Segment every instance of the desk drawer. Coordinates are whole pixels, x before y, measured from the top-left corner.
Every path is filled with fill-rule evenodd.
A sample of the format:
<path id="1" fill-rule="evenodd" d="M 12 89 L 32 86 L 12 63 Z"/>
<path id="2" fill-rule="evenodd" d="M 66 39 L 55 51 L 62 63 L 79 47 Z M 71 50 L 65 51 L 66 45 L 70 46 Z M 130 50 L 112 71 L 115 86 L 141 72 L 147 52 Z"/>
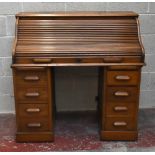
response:
<path id="1" fill-rule="evenodd" d="M 16 86 L 18 87 L 22 86 L 29 87 L 34 87 L 43 86 L 47 87 L 47 74 L 46 69 L 41 69 L 31 70 L 31 68 L 28 70 L 15 70 Z"/>
<path id="2" fill-rule="evenodd" d="M 107 84 L 110 85 L 138 85 L 139 81 L 140 72 L 138 71 L 108 71 L 107 74 Z"/>
<path id="3" fill-rule="evenodd" d="M 37 117 L 29 118 L 21 117 L 19 122 L 18 125 L 18 130 L 21 132 L 31 132 L 46 131 L 50 131 L 50 125 L 48 121 L 49 120 L 48 117 L 41 118 Z"/>
<path id="4" fill-rule="evenodd" d="M 121 102 L 122 104 L 122 102 L 126 103 L 127 102 L 136 102 L 137 100 L 138 94 L 137 96 L 138 92 L 137 87 L 108 87 L 107 90 L 107 102 L 118 102 L 116 103 Z"/>
<path id="5" fill-rule="evenodd" d="M 133 56 L 135 57 L 129 56 L 122 56 L 124 57 L 118 56 L 114 56 L 112 57 L 106 56 L 102 57 L 104 56 L 97 57 L 94 56 L 90 57 L 62 57 L 64 58 L 58 57 L 28 57 L 22 58 L 24 57 L 16 57 L 15 63 L 16 62 L 18 64 L 44 64 L 61 63 L 59 64 L 64 63 L 136 63 L 141 62 L 141 57 L 137 56 L 138 57 Z"/>
<path id="6" fill-rule="evenodd" d="M 137 104 L 133 102 L 129 103 L 125 103 L 121 102 L 117 103 L 113 102 L 113 103 L 111 102 L 109 103 L 107 103 L 106 110 L 106 116 L 134 116 L 136 114 L 137 108 Z"/>
<path id="7" fill-rule="evenodd" d="M 48 106 L 47 104 L 20 104 L 18 105 L 18 109 L 19 113 L 18 111 L 20 117 L 37 117 L 44 116 L 48 116 L 49 113 Z"/>
<path id="8" fill-rule="evenodd" d="M 136 130 L 136 122 L 135 118 L 131 117 L 106 117 L 105 124 L 105 130 L 118 131 L 119 131 L 126 130 L 124 131 L 131 130 Z"/>
<path id="9" fill-rule="evenodd" d="M 47 90 L 48 92 L 47 88 L 42 87 L 38 88 L 31 88 L 21 87 L 17 89 L 17 99 L 19 102 L 20 103 L 46 103 L 48 100 L 48 95 Z"/>

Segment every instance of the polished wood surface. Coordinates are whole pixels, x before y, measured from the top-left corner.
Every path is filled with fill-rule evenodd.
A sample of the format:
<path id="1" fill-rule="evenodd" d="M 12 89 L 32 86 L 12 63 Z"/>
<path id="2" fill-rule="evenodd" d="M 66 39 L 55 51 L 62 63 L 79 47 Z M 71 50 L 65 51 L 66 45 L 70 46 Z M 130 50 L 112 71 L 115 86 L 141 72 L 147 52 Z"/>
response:
<path id="1" fill-rule="evenodd" d="M 111 16 L 113 17 L 118 16 L 122 17 L 125 16 L 129 16 L 133 17 L 136 16 L 137 18 L 138 14 L 137 13 L 129 11 L 124 11 L 126 12 L 120 11 L 118 11 L 114 12 L 116 11 L 110 12 L 111 11 L 106 12 L 102 11 L 94 11 L 88 12 L 90 11 L 86 12 L 86 11 L 81 12 L 83 11 L 77 12 L 63 12 L 60 11 L 56 12 L 40 12 L 36 13 L 32 12 L 23 12 L 16 14 L 16 17 L 39 17 L 37 16 L 42 17 L 67 17 L 65 16 L 74 17 L 84 17 L 82 16 L 91 17 L 97 17 L 101 16 L 105 17 L 105 16 L 109 17 Z"/>
<path id="2" fill-rule="evenodd" d="M 98 109 L 100 129 L 100 140 L 136 140 L 138 136 L 137 125 L 141 71 L 141 67 L 145 64 L 144 60 L 145 56 L 144 48 L 141 41 L 139 25 L 138 14 L 131 12 L 54 12 L 47 13 L 43 12 L 37 13 L 26 12 L 16 14 L 16 34 L 13 47 L 12 59 L 13 61 L 12 65 L 13 71 L 14 87 L 16 111 L 16 121 L 17 127 L 16 140 L 19 142 L 33 142 L 54 141 L 54 130 L 53 128 L 55 104 L 54 80 L 54 67 L 65 66 L 65 67 L 72 66 L 95 66 L 99 67 Z"/>
<path id="3" fill-rule="evenodd" d="M 23 16 L 18 15 L 17 18 L 18 22 L 17 31 L 18 32 L 17 36 L 18 40 L 15 48 L 16 54 L 20 55 L 25 54 L 31 55 L 36 53 L 41 55 L 50 53 L 51 56 L 63 57 L 64 56 L 94 56 L 111 54 L 112 55 L 141 55 L 141 45 L 138 38 L 137 15 L 133 13 L 124 12 L 120 13 L 95 13 L 89 12 L 84 15 L 84 13 L 65 13 L 63 17 L 59 14 L 53 14 L 53 16 L 49 14 L 44 14 L 44 16 L 39 14 L 31 14 L 26 13 L 22 13 Z M 88 18 L 89 14 L 93 14 L 90 19 Z M 54 16 L 54 19 L 50 18 Z M 115 18 L 112 17 L 115 16 Z"/>
<path id="4" fill-rule="evenodd" d="M 29 141 L 53 141 L 54 137 L 53 136 L 53 111 L 52 113 L 53 105 L 53 99 L 52 95 L 53 87 L 51 81 L 53 80 L 52 71 L 49 69 L 41 67 L 34 67 L 30 68 L 24 67 L 18 67 L 13 70 L 14 86 L 15 94 L 16 110 L 16 114 L 17 130 L 16 139 L 18 142 Z M 40 136 L 41 140 L 38 140 Z"/>

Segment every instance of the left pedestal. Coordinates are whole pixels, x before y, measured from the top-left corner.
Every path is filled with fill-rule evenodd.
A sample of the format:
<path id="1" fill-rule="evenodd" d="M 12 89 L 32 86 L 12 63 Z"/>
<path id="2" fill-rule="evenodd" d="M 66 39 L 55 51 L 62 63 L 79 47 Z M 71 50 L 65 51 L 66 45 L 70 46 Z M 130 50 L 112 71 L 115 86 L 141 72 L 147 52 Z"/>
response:
<path id="1" fill-rule="evenodd" d="M 52 141 L 54 140 L 53 125 L 53 88 L 53 83 L 54 79 L 53 76 L 53 72 L 50 68 L 38 67 L 14 67 L 13 70 L 14 92 L 15 97 L 16 115 L 16 124 L 17 128 L 16 139 L 17 142 L 41 142 Z"/>

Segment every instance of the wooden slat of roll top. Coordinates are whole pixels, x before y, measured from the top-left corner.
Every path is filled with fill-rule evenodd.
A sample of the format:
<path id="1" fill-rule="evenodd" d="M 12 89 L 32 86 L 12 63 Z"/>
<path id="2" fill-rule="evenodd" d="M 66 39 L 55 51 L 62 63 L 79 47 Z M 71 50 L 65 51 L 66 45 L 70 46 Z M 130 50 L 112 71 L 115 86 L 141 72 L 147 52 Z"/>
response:
<path id="1" fill-rule="evenodd" d="M 19 25 L 21 24 L 28 25 L 32 23 L 38 24 L 38 22 L 40 26 L 43 23 L 48 23 L 46 24 L 50 23 L 54 25 L 54 24 L 58 23 L 59 25 L 61 24 L 65 25 L 66 24 L 73 24 L 71 25 L 78 24 L 89 25 L 89 24 L 93 25 L 94 24 L 107 24 L 109 25 L 115 23 L 119 25 L 122 24 L 136 24 L 135 18 L 127 18 L 129 17 L 121 18 L 118 19 L 116 18 L 109 19 L 111 18 L 105 18 L 96 19 L 94 18 L 90 19 L 84 18 L 84 21 L 83 18 L 78 19 L 78 18 L 75 17 L 74 19 L 72 18 L 68 19 L 64 18 L 63 20 L 58 18 L 54 19 L 53 19 L 49 17 L 49 18 L 45 19 L 47 20 L 38 18 L 30 19 L 26 18 L 22 19 L 20 17 Z M 104 22 L 103 20 L 104 19 Z"/>
<path id="2" fill-rule="evenodd" d="M 88 48 L 90 52 L 91 51 L 108 51 L 110 46 L 112 49 L 109 51 L 115 51 L 124 50 L 122 49 L 126 50 L 139 49 L 139 45 L 138 47 L 136 43 L 109 43 L 105 44 L 101 43 L 98 43 L 94 44 L 90 44 L 92 45 L 85 44 L 80 46 L 80 45 L 69 46 L 65 44 L 62 44 L 62 46 L 56 45 L 52 46 L 54 45 L 43 46 L 39 44 L 37 45 L 28 45 L 30 46 L 24 45 L 17 45 L 17 49 L 24 48 L 22 49 L 27 49 L 32 50 L 34 49 L 30 49 L 33 47 L 35 49 L 36 48 L 44 51 L 49 50 L 62 51 L 60 50 L 65 51 L 69 51 L 67 50 L 76 51 L 87 51 Z M 126 52 L 125 50 L 124 52 Z"/>
<path id="3" fill-rule="evenodd" d="M 82 17 L 80 20 L 72 19 L 70 20 L 66 19 L 62 20 L 56 19 L 58 20 L 53 20 L 50 18 L 47 20 L 41 19 L 43 20 L 38 20 L 37 18 L 33 20 L 26 20 L 26 17 L 25 20 L 20 19 L 19 24 L 20 25 L 24 26 L 33 25 L 33 26 L 37 25 L 41 26 L 52 25 L 60 26 L 62 25 L 64 26 L 69 25 L 76 26 L 74 25 L 78 26 L 82 25 L 83 26 L 96 25 L 100 26 L 98 25 L 105 25 L 109 26 L 114 25 L 114 24 L 119 26 L 124 25 L 136 25 L 135 19 L 126 19 L 120 20 L 122 19 L 117 20 L 115 19 L 111 20 L 103 18 L 105 20 L 103 21 L 102 19 L 98 20 L 89 20 L 85 19 L 87 20 L 82 20 Z M 37 22 L 34 22 L 35 21 Z"/>
<path id="4" fill-rule="evenodd" d="M 110 41 L 111 41 L 111 45 L 113 43 L 121 43 L 119 42 L 124 43 L 138 43 L 138 41 L 136 40 L 118 40 L 120 39 L 116 40 L 109 40 L 110 39 L 103 41 L 98 39 L 94 40 L 88 40 L 86 41 L 83 39 L 75 41 L 76 40 L 60 40 L 58 39 L 53 41 L 49 42 L 51 41 L 45 41 L 47 40 L 43 41 L 41 41 L 40 40 L 39 45 L 57 45 L 61 44 L 59 45 L 75 44 L 75 45 L 77 44 L 81 45 L 79 44 L 84 45 L 89 44 L 96 43 L 96 41 L 99 43 L 105 44 L 109 42 Z M 38 43 L 38 41 L 32 40 L 27 41 L 23 40 L 21 40 L 17 43 L 19 44 L 26 45 L 37 45 Z"/>
<path id="5" fill-rule="evenodd" d="M 66 29 L 61 28 L 63 29 L 53 29 L 55 28 L 51 29 L 41 29 L 43 30 L 37 29 L 35 29 L 31 28 L 33 29 L 28 29 L 18 30 L 19 33 L 30 33 L 28 32 L 39 33 L 37 32 L 42 33 L 42 32 L 44 33 L 49 32 L 47 33 L 52 32 L 50 33 L 57 32 L 64 32 L 64 33 L 68 32 L 72 32 L 76 33 L 81 32 L 107 32 L 105 33 L 111 32 L 109 33 L 115 32 L 115 31 L 120 33 L 121 32 L 127 33 L 132 32 L 137 34 L 137 31 L 132 29 L 127 28 L 125 29 L 115 29 L 105 28 L 99 29 L 101 28 L 91 29 L 85 29 L 87 28 L 83 29 L 85 28 L 81 29 L 68 29 L 70 28 Z"/>
<path id="6" fill-rule="evenodd" d="M 28 39 L 26 38 L 20 38 L 18 39 L 18 43 L 23 43 L 21 44 L 30 43 L 39 43 L 37 42 L 41 43 L 50 44 L 58 42 L 60 43 L 61 41 L 62 43 L 65 42 L 63 43 L 70 42 L 80 42 L 84 43 L 87 42 L 85 43 L 90 42 L 95 42 L 97 41 L 98 43 L 103 42 L 121 42 L 119 41 L 124 42 L 138 42 L 137 37 L 110 37 L 107 38 L 105 37 L 78 37 L 79 38 L 71 37 L 72 38 L 68 37 L 64 38 L 66 37 L 59 38 L 57 37 L 53 37 L 50 39 L 45 39 L 47 38 L 41 39 L 43 38 L 32 38 Z"/>
<path id="7" fill-rule="evenodd" d="M 31 40 L 29 39 L 40 41 L 45 41 L 43 40 L 47 41 L 45 40 L 49 41 L 48 40 L 50 41 L 51 38 L 51 40 L 54 39 L 52 40 L 57 39 L 78 39 L 76 40 L 81 39 L 105 39 L 116 40 L 120 39 L 124 40 L 124 39 L 128 40 L 132 39 L 136 39 L 139 37 L 132 35 L 115 35 L 109 36 L 105 35 L 101 36 L 97 36 L 97 35 L 92 37 L 92 36 L 87 35 L 87 36 L 83 34 L 83 36 L 77 34 L 73 36 L 72 36 L 68 34 L 67 36 L 62 36 L 62 34 L 60 38 L 60 35 L 52 35 L 51 37 L 49 36 L 31 36 L 31 37 L 30 39 L 29 35 L 18 36 L 18 41 L 23 40 Z"/>
<path id="8" fill-rule="evenodd" d="M 26 29 L 24 28 L 28 29 L 35 28 L 33 29 L 38 28 L 36 29 L 40 28 L 38 29 L 51 28 L 55 28 L 59 29 L 64 28 L 71 28 L 69 29 L 76 28 L 92 28 L 90 29 L 97 28 L 103 28 L 101 27 L 108 28 L 115 28 L 117 26 L 118 28 L 129 27 L 129 26 L 132 27 L 136 27 L 136 24 L 128 25 L 130 24 L 116 25 L 117 24 L 109 25 L 104 25 L 106 24 L 102 25 L 94 25 L 93 23 L 89 25 L 76 25 L 78 24 L 74 25 L 73 24 L 65 25 L 57 25 L 59 24 L 55 25 L 51 25 L 53 24 L 47 25 L 46 23 L 43 25 L 38 25 L 40 24 L 36 25 L 33 24 L 29 25 L 31 24 L 27 25 L 19 25 L 19 27 L 17 28 L 22 29 Z"/>
<path id="9" fill-rule="evenodd" d="M 103 39 L 106 39 L 105 37 L 107 36 L 106 34 L 102 35 L 100 34 L 96 34 L 93 36 L 90 34 L 82 34 L 82 37 L 80 33 L 76 34 L 72 35 L 74 34 L 66 34 L 68 35 L 62 34 L 43 34 L 39 35 L 41 34 L 33 35 L 29 34 L 25 34 L 21 36 L 22 35 L 18 35 L 18 38 L 21 39 L 50 39 L 54 38 L 55 39 L 70 38 L 77 38 L 75 37 L 80 38 L 87 38 L 85 37 L 93 38 L 97 38 L 97 37 L 99 38 L 104 37 Z M 107 37 L 107 39 L 110 38 L 112 39 L 114 37 L 114 38 L 117 37 L 116 39 L 118 38 L 122 39 L 120 38 L 124 39 L 121 37 L 129 37 L 130 40 L 130 37 L 137 37 L 137 36 L 130 34 L 125 34 L 119 35 L 115 34 L 115 36 L 114 34 L 112 35 Z"/>

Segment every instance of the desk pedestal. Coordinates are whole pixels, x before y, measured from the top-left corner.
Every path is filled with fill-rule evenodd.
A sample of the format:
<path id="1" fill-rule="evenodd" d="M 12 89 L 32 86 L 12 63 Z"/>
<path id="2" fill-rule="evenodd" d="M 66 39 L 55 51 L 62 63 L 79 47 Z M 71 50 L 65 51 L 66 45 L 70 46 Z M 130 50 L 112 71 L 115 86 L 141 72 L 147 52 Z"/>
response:
<path id="1" fill-rule="evenodd" d="M 100 68 L 99 81 L 99 102 L 100 120 L 100 134 L 101 140 L 136 140 L 138 135 L 137 130 L 137 119 L 139 100 L 140 75 L 141 69 L 136 67 L 132 67 L 132 69 L 131 66 L 125 68 L 119 67 L 110 67 Z"/>

